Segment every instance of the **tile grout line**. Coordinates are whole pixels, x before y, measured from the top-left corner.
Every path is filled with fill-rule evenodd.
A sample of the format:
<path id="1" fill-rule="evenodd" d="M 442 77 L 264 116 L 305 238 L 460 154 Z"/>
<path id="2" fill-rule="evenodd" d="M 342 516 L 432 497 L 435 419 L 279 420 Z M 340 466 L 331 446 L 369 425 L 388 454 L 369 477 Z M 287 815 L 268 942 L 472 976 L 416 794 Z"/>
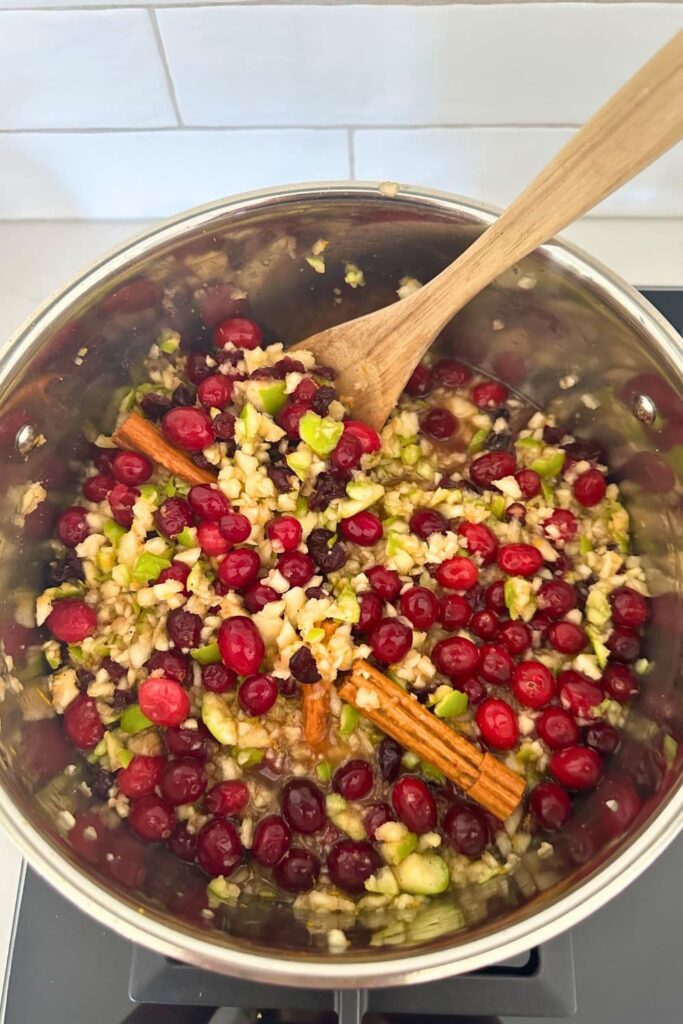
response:
<path id="1" fill-rule="evenodd" d="M 184 124 L 178 112 L 179 124 L 172 126 L 88 127 L 28 128 L 0 128 L 0 135 L 48 135 L 71 134 L 76 135 L 105 134 L 127 134 L 187 132 L 284 131 L 348 131 L 352 132 L 367 131 L 423 131 L 427 130 L 468 131 L 524 131 L 531 130 L 556 131 L 577 130 L 581 125 L 577 123 L 502 123 L 480 124 L 455 123 L 399 124 L 365 124 L 333 123 L 325 125 L 313 125 L 304 123 L 282 124 L 218 125 L 214 124 L 198 125 Z M 175 105 L 176 100 L 171 77 L 169 85 Z"/>
<path id="2" fill-rule="evenodd" d="M 356 165 L 355 142 L 355 129 L 352 127 L 347 128 L 348 155 L 349 167 L 349 175 L 351 180 L 356 181 Z"/>
<path id="3" fill-rule="evenodd" d="M 158 22 L 155 8 L 149 8 L 148 13 L 159 56 L 162 66 L 171 103 L 174 111 L 177 123 L 176 127 L 184 127 L 179 104 L 165 49 Z"/>

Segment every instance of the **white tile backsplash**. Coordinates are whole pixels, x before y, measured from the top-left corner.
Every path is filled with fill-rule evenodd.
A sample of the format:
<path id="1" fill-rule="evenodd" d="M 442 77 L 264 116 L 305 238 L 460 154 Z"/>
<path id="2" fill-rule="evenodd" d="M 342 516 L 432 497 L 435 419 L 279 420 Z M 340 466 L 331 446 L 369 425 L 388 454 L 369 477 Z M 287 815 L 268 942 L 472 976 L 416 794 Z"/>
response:
<path id="1" fill-rule="evenodd" d="M 149 13 L 141 10 L 34 11 L 0 13 L 0 129 L 103 128 L 168 126 L 176 122 Z"/>

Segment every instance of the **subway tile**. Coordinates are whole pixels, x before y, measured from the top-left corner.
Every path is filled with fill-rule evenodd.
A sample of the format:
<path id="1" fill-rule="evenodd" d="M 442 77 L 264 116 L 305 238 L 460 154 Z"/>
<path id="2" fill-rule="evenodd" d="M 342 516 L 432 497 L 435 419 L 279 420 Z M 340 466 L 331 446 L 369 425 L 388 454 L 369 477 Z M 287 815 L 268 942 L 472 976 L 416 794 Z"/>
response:
<path id="1" fill-rule="evenodd" d="M 182 115 L 190 125 L 370 125 L 579 124 L 633 71 L 683 24 L 683 8 L 677 4 L 555 4 L 416 6 L 232 6 L 158 10 L 158 19 Z"/>
<path id="2" fill-rule="evenodd" d="M 0 133 L 0 220 L 43 218 L 149 218 L 166 216 L 192 206 L 238 192 L 288 182 L 349 177 L 347 132 L 339 130 L 178 131 L 163 132 L 79 133 Z"/>
<path id="3" fill-rule="evenodd" d="M 487 128 L 441 129 L 415 129 L 359 130 L 354 133 L 355 173 L 359 180 L 395 180 L 442 189 L 500 206 L 508 204 L 571 136 L 572 130 L 557 128 Z M 597 207 L 596 214 L 604 216 L 683 216 L 683 142 Z"/>
<path id="4" fill-rule="evenodd" d="M 176 121 L 157 44 L 148 12 L 139 10 L 101 11 L 33 11 L 0 13 L 0 129 L 21 129 L 145 127 L 174 125 Z"/>

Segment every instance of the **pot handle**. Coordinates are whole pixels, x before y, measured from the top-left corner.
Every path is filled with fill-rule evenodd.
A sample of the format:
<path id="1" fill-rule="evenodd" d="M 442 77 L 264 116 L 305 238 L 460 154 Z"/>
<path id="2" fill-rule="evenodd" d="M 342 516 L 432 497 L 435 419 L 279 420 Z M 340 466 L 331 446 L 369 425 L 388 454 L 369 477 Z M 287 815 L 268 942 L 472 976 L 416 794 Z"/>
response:
<path id="1" fill-rule="evenodd" d="M 334 1010 L 337 1015 L 338 1024 L 363 1024 L 363 1019 L 368 1010 L 368 994 L 367 990 L 344 989 L 335 991 L 334 998 Z"/>

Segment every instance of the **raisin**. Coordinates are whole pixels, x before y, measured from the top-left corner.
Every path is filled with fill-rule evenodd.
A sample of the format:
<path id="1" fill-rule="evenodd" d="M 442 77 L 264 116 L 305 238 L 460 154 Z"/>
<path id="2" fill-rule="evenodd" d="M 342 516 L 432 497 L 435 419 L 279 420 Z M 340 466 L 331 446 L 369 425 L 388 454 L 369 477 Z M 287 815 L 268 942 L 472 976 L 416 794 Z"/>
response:
<path id="1" fill-rule="evenodd" d="M 298 681 L 305 684 L 311 684 L 319 681 L 321 678 L 315 659 L 310 650 L 306 647 L 302 647 L 290 658 L 289 667 L 291 672 Z"/>
<path id="2" fill-rule="evenodd" d="M 151 393 L 144 396 L 140 401 L 140 408 L 147 418 L 153 421 L 159 421 L 170 409 L 172 404 L 171 399 L 167 396 L 156 393 Z"/>
<path id="3" fill-rule="evenodd" d="M 322 417 L 326 416 L 329 410 L 330 405 L 337 397 L 335 389 L 328 385 L 324 385 L 317 390 L 312 399 L 311 404 L 311 409 L 316 413 Z"/>

